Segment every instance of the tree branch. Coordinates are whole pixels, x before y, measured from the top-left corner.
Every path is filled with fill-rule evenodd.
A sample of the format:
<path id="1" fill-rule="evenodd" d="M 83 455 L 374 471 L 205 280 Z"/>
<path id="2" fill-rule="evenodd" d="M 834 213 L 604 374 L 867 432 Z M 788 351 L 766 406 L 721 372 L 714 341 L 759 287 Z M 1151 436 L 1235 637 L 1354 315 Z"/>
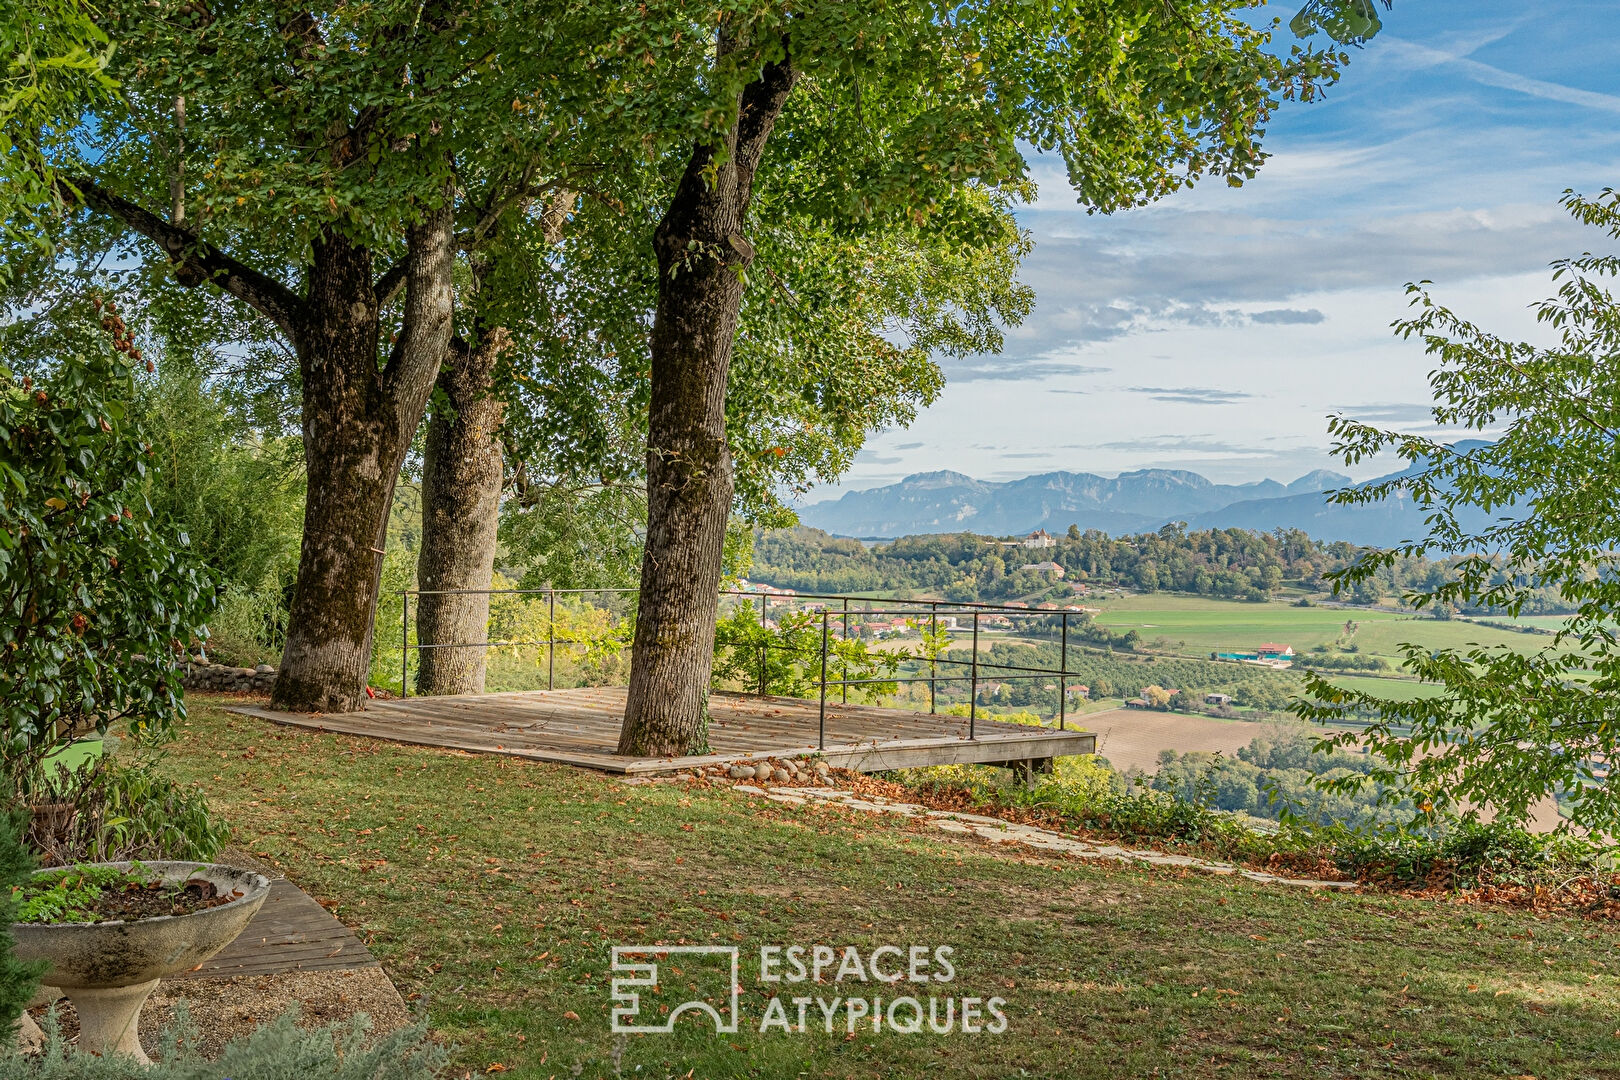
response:
<path id="1" fill-rule="evenodd" d="M 375 282 L 374 289 L 379 307 L 386 307 L 396 296 L 406 283 L 409 260 L 407 255 L 398 260 L 385 271 Z"/>
<path id="2" fill-rule="evenodd" d="M 59 197 L 70 204 L 78 204 L 115 219 L 159 246 L 175 266 L 178 281 L 192 287 L 206 281 L 233 295 L 266 316 L 293 341 L 297 340 L 304 301 L 297 294 L 276 280 L 233 259 L 187 229 L 171 223 L 135 203 L 108 191 L 87 177 L 57 178 L 56 187 Z"/>

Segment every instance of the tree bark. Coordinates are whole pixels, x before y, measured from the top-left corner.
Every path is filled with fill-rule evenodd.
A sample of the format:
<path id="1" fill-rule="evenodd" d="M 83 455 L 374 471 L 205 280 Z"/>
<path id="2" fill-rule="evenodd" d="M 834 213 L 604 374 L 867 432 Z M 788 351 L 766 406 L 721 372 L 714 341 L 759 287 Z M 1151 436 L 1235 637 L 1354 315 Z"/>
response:
<path id="1" fill-rule="evenodd" d="M 733 496 L 733 468 L 724 424 L 727 381 L 743 293 L 742 272 L 754 253 L 744 234 L 753 180 L 772 128 L 797 79 L 783 39 L 781 60 L 763 63 L 758 77 L 741 91 L 737 121 L 720 145 L 698 144 L 654 238 L 660 273 L 651 349 L 651 394 L 648 441 L 648 522 L 626 715 L 617 752 L 637 756 L 676 756 L 706 750 L 709 691 L 725 531 Z M 722 33 L 721 57 L 753 46 Z"/>
<path id="2" fill-rule="evenodd" d="M 420 591 L 416 624 L 420 646 L 486 641 L 490 596 L 476 591 L 491 588 L 505 466 L 498 436 L 504 405 L 493 389 L 494 367 L 507 336 L 499 329 L 485 334 L 475 347 L 456 341 L 436 383 L 450 407 L 432 412 L 425 441 L 422 496 L 423 528 L 417 575 Z M 485 688 L 486 648 L 420 648 L 416 688 L 422 694 L 482 693 Z"/>
<path id="3" fill-rule="evenodd" d="M 303 382 L 303 428 L 308 484 L 300 562 L 282 662 L 272 696 L 274 708 L 308 712 L 348 712 L 363 707 L 388 517 L 398 473 L 424 409 L 452 331 L 453 213 L 449 199 L 407 232 L 404 310 L 399 334 L 386 365 L 378 366 L 379 304 L 370 251 L 331 231 L 313 246 L 307 295 L 295 338 Z"/>
<path id="4" fill-rule="evenodd" d="M 505 327 L 490 326 L 483 309 L 485 282 L 495 269 L 493 257 L 478 253 L 470 258 L 476 346 L 454 340 L 437 383 L 450 408 L 431 413 L 424 450 L 422 545 L 418 561 L 419 596 L 416 624 L 420 645 L 486 641 L 490 597 L 473 592 L 444 595 L 449 590 L 489 590 L 493 577 L 505 466 L 499 433 L 504 406 L 494 382 L 495 367 L 510 338 Z M 421 648 L 416 686 L 421 694 L 481 693 L 485 687 L 487 648 Z M 541 236 L 547 244 L 558 244 L 575 196 L 571 190 L 552 189 L 541 213 Z M 500 201 L 492 192 L 489 206 L 473 228 L 475 242 L 492 240 L 506 211 L 526 211 L 535 196 L 521 192 L 514 198 Z"/>

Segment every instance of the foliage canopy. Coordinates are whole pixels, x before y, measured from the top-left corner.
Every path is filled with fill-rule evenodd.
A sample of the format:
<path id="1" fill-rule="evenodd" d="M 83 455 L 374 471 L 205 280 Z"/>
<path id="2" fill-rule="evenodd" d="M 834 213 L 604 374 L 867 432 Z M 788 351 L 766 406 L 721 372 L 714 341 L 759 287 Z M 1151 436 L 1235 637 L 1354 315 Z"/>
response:
<path id="1" fill-rule="evenodd" d="M 1431 437 L 1384 430 L 1339 415 L 1331 423 L 1339 455 L 1350 465 L 1387 449 L 1412 465 L 1399 477 L 1337 494 L 1343 504 L 1368 503 L 1402 494 L 1428 510 L 1429 535 L 1388 551 L 1371 552 L 1335 577 L 1347 586 L 1406 556 L 1433 549 L 1456 557 L 1452 579 L 1406 596 L 1416 606 L 1480 604 L 1517 613 L 1539 589 L 1554 589 L 1573 610 L 1548 646 L 1529 653 L 1496 648 L 1404 649 L 1406 667 L 1445 693 L 1420 700 L 1392 701 L 1306 676 L 1312 697 L 1301 712 L 1328 722 L 1351 710 L 1377 714 L 1377 722 L 1353 738 L 1368 744 L 1381 763 L 1372 775 L 1379 783 L 1408 785 L 1438 809 L 1457 806 L 1470 818 L 1486 807 L 1521 820 L 1535 801 L 1558 793 L 1574 826 L 1612 833 L 1620 822 L 1620 790 L 1607 780 L 1608 766 L 1620 751 L 1620 644 L 1614 620 L 1620 603 L 1620 516 L 1612 495 L 1620 486 L 1620 316 L 1612 289 L 1620 257 L 1588 254 L 1554 263 L 1556 295 L 1536 305 L 1536 317 L 1553 337 L 1549 345 L 1507 341 L 1436 302 L 1425 282 L 1409 286 L 1415 314 L 1395 325 L 1401 336 L 1419 338 L 1438 363 L 1431 376 L 1436 427 L 1500 433 L 1493 442 L 1455 446 Z M 1620 240 L 1620 194 L 1608 189 L 1595 199 L 1568 193 L 1562 202 L 1574 217 Z M 1492 516 L 1484 528 L 1469 527 L 1466 512 L 1477 508 Z"/>

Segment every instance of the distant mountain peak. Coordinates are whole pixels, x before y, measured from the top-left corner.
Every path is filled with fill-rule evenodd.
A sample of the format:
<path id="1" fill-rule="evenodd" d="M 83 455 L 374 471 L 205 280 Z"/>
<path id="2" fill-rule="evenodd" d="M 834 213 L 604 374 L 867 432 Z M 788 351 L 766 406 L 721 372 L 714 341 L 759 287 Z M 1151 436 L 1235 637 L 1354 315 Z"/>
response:
<path id="1" fill-rule="evenodd" d="M 1287 485 L 1287 491 L 1291 494 L 1311 493 L 1344 487 L 1352 483 L 1352 478 L 1347 475 L 1324 469 L 1316 469 L 1304 475 Z"/>
<path id="2" fill-rule="evenodd" d="M 1313 470 L 1286 485 L 1270 479 L 1241 485 L 1221 485 L 1186 470 L 1142 469 L 1109 478 L 1087 473 L 1057 471 L 1001 482 L 979 480 L 948 470 L 914 474 L 899 482 L 804 507 L 799 513 L 803 524 L 841 536 L 880 540 L 912 535 L 968 532 L 996 536 L 1021 536 L 1040 528 L 1059 536 L 1072 524 L 1117 536 L 1156 531 L 1169 522 L 1185 521 L 1190 529 L 1237 528 L 1260 532 L 1298 528 L 1315 538 L 1386 547 L 1428 534 L 1424 514 L 1405 497 L 1374 504 L 1346 506 L 1328 503 L 1323 491 L 1353 486 L 1352 477 L 1326 469 Z M 1456 447 L 1465 452 L 1488 444 L 1473 442 Z M 1412 465 L 1384 480 L 1408 474 L 1421 466 Z"/>
<path id="3" fill-rule="evenodd" d="M 1216 486 L 1212 481 L 1198 473 L 1186 470 L 1152 468 L 1119 473 L 1115 482 L 1143 479 L 1167 479 L 1198 488 L 1208 488 Z"/>
<path id="4" fill-rule="evenodd" d="M 949 485 L 976 485 L 980 482 L 964 474 L 949 470 L 938 470 L 911 474 L 892 487 L 896 487 L 909 485 L 923 487 L 935 487 Z"/>

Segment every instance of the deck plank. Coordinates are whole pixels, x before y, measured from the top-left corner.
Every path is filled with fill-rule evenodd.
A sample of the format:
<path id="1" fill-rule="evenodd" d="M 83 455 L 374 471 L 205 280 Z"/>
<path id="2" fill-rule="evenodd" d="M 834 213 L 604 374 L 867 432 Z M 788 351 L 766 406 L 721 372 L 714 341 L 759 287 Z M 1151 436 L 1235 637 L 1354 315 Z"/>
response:
<path id="1" fill-rule="evenodd" d="M 475 752 L 492 753 L 590 768 L 622 775 L 648 775 L 748 759 L 818 755 L 835 765 L 865 771 L 939 764 L 1022 761 L 1095 752 L 1095 736 L 1088 731 L 1033 727 L 980 718 L 971 728 L 966 718 L 831 701 L 825 704 L 825 746 L 817 747 L 823 715 L 820 701 L 718 692 L 711 699 L 710 755 L 672 758 L 628 758 L 614 754 L 627 699 L 624 688 L 583 688 L 375 701 L 362 713 L 297 715 L 247 705 L 233 711 L 290 726 Z"/>
<path id="2" fill-rule="evenodd" d="M 380 966 L 355 934 L 287 879 L 272 879 L 269 896 L 241 934 L 220 952 L 196 969 L 173 976 L 169 980 L 271 974 L 304 970 L 337 970 Z"/>

